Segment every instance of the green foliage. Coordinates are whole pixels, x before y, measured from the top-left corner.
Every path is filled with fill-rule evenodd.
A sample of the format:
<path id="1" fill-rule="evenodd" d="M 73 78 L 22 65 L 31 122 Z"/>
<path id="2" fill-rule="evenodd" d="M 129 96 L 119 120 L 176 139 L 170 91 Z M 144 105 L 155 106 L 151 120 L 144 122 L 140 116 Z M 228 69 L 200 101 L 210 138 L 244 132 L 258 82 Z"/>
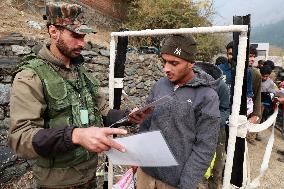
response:
<path id="1" fill-rule="evenodd" d="M 211 61 L 213 56 L 218 54 L 222 52 L 223 54 L 225 51 L 226 37 L 225 38 L 224 34 L 198 34 L 196 37 L 198 44 L 198 51 L 197 55 L 196 60 L 202 61 L 209 62 Z"/>
<path id="2" fill-rule="evenodd" d="M 198 12 L 196 8 L 191 4 L 183 0 L 179 1 L 165 0 L 134 0 L 130 5 L 128 16 L 128 22 L 125 24 L 130 26 L 134 29 L 142 29 L 146 27 L 147 29 L 162 28 L 175 28 L 188 27 L 192 27 L 195 25 L 193 17 L 198 18 Z M 204 22 L 206 20 L 200 19 Z"/>
<path id="3" fill-rule="evenodd" d="M 213 10 L 211 1 L 207 0 L 199 1 L 199 3 L 194 3 L 190 0 L 181 0 L 177 1 L 173 0 L 132 0 L 129 5 L 128 14 L 128 19 L 124 22 L 124 26 L 132 30 L 159 29 L 164 29 L 187 28 L 205 26 L 211 26 L 212 24 L 210 18 L 213 14 Z M 200 52 L 200 55 L 197 57 L 203 60 L 210 60 L 213 55 L 215 55 L 211 53 L 218 53 L 221 48 L 222 50 L 224 46 L 223 44 L 219 47 L 221 41 L 218 36 L 214 36 L 210 34 L 208 35 L 197 35 Z M 161 37 L 147 37 L 139 38 L 130 38 L 130 44 L 137 46 L 155 46 L 159 47 L 161 39 Z"/>

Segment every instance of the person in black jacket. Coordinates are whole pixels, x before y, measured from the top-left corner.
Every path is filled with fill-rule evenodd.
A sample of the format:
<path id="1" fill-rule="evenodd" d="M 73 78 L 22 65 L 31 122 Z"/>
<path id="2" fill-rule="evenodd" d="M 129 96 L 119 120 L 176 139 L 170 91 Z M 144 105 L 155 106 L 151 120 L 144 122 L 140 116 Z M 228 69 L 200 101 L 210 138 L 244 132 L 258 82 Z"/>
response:
<path id="1" fill-rule="evenodd" d="M 221 189 L 222 187 L 223 179 L 223 172 L 225 164 L 226 156 L 226 151 L 225 147 L 226 139 L 226 127 L 229 127 L 226 123 L 229 117 L 230 113 L 230 93 L 229 89 L 227 85 L 223 79 L 219 79 L 217 78 L 222 78 L 222 73 L 220 69 L 212 64 L 203 62 L 197 62 L 196 61 L 195 66 L 200 68 L 208 74 L 210 75 L 218 81 L 216 89 L 216 91 L 218 95 L 220 103 L 219 108 L 221 117 L 220 128 L 217 147 L 216 150 L 216 157 L 213 168 L 212 173 L 208 180 L 208 188 L 211 189 Z"/>

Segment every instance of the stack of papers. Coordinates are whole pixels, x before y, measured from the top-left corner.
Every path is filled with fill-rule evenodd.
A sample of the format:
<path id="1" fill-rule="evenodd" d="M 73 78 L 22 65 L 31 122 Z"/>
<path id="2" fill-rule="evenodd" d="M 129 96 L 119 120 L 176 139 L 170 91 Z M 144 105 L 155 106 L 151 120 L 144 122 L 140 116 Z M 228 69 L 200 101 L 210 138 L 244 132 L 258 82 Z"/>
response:
<path id="1" fill-rule="evenodd" d="M 105 152 L 106 154 L 113 164 L 118 165 L 131 165 L 135 166 L 154 167 L 173 166 L 177 166 L 178 164 L 168 146 L 165 140 L 160 131 L 150 131 L 152 132 L 147 132 L 134 135 L 126 137 L 113 139 L 122 145 L 126 148 L 126 152 L 124 153 L 112 148 L 109 151 Z"/>

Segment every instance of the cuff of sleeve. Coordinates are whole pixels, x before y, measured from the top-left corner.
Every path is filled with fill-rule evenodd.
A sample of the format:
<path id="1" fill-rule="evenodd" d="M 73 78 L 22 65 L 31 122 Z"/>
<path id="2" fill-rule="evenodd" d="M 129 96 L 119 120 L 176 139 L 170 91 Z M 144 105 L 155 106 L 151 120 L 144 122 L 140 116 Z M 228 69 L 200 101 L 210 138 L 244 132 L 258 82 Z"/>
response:
<path id="1" fill-rule="evenodd" d="M 78 127 L 72 126 L 71 127 L 67 127 L 65 128 L 64 137 L 64 142 L 66 149 L 67 150 L 71 150 L 79 146 L 74 144 L 73 145 L 72 138 L 72 134 L 74 129 Z"/>
<path id="2" fill-rule="evenodd" d="M 129 111 L 127 110 L 125 111 L 121 110 L 111 109 L 108 113 L 106 117 L 102 118 L 104 119 L 104 124 L 107 128 L 108 127 L 112 124 L 121 119 L 124 117 L 126 117 L 129 113 Z"/>

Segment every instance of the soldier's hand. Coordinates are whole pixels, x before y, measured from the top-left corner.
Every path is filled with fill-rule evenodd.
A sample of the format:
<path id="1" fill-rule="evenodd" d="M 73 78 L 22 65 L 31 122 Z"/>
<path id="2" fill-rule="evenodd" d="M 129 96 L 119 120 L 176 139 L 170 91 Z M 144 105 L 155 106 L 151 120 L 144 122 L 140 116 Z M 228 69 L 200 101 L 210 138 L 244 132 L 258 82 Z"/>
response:
<path id="1" fill-rule="evenodd" d="M 124 135 L 127 134 L 127 131 L 123 129 L 113 128 L 106 128 L 90 127 L 88 128 L 75 128 L 73 131 L 72 136 L 72 140 L 73 144 L 79 145 L 91 152 L 96 152 L 98 153 L 109 150 L 110 148 L 114 148 L 122 152 L 125 152 L 126 150 L 123 146 L 116 142 L 110 137 L 114 134 L 120 135 Z"/>

